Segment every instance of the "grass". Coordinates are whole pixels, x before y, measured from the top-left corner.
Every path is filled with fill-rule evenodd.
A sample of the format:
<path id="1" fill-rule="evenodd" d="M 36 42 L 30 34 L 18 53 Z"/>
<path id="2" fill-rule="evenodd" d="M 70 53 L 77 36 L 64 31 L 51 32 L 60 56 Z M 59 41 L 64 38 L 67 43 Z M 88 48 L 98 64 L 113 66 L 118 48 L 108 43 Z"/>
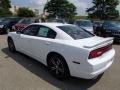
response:
<path id="1" fill-rule="evenodd" d="M 75 16 L 75 19 L 87 19 L 87 16 Z"/>

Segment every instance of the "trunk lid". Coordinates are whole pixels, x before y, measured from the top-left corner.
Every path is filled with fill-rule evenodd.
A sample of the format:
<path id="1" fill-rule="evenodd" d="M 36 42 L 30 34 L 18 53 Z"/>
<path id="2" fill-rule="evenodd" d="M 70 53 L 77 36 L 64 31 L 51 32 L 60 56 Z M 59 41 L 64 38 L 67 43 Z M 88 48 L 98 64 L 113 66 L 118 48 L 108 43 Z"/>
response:
<path id="1" fill-rule="evenodd" d="M 88 48 L 101 47 L 105 45 L 108 45 L 113 43 L 113 38 L 104 38 L 95 36 L 93 37 L 79 40 L 76 40 L 76 42 L 81 44 L 84 48 Z"/>

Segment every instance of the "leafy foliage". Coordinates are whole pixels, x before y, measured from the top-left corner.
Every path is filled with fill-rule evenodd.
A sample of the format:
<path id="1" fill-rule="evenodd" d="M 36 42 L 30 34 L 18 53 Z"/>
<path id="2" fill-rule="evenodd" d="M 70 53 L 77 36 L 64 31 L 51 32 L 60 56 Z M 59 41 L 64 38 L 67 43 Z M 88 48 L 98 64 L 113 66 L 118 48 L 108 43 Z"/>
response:
<path id="1" fill-rule="evenodd" d="M 116 10 L 117 5 L 119 5 L 119 1 L 117 0 L 93 0 L 93 2 L 94 6 L 88 9 L 87 12 L 89 13 L 89 17 L 92 18 L 108 19 L 112 19 L 120 17 L 119 16 L 119 12 L 120 11 Z"/>
<path id="2" fill-rule="evenodd" d="M 76 7 L 71 3 L 70 3 L 66 0 L 51 0 L 45 5 L 44 10 L 45 10 L 49 13 L 50 13 L 51 16 L 56 17 L 56 16 L 62 18 L 73 18 L 76 14 Z"/>
<path id="3" fill-rule="evenodd" d="M 34 17 L 35 15 L 35 13 L 31 10 L 27 8 L 22 7 L 24 8 L 19 8 L 17 12 L 17 16 L 20 17 Z"/>
<path id="4" fill-rule="evenodd" d="M 0 16 L 8 16 L 12 14 L 9 10 L 10 6 L 11 8 L 10 1 L 8 0 L 0 0 Z"/>

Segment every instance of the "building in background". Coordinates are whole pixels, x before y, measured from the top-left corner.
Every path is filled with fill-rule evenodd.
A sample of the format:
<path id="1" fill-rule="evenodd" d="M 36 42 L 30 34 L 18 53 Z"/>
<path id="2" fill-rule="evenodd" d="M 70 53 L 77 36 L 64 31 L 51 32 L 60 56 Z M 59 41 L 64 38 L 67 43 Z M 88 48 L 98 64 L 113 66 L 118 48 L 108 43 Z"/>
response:
<path id="1" fill-rule="evenodd" d="M 46 13 L 46 9 L 40 16 L 41 18 L 46 19 L 48 19 L 46 18 L 50 15 L 49 14 L 47 11 Z"/>
<path id="2" fill-rule="evenodd" d="M 38 16 L 41 14 L 39 14 L 39 10 L 38 9 L 34 9 L 34 11 L 37 17 Z"/>
<path id="3" fill-rule="evenodd" d="M 11 5 L 10 11 L 14 14 L 12 15 L 16 15 L 18 10 L 20 9 L 18 8 L 23 8 L 21 6 L 13 5 Z M 26 8 L 28 8 L 34 12 L 35 12 L 36 16 L 39 16 L 40 15 L 39 10 L 40 9 L 35 9 L 28 7 Z"/>
<path id="4" fill-rule="evenodd" d="M 15 5 L 11 5 L 10 11 L 14 14 L 12 15 L 16 15 L 18 10 L 20 7 L 20 6 Z"/>

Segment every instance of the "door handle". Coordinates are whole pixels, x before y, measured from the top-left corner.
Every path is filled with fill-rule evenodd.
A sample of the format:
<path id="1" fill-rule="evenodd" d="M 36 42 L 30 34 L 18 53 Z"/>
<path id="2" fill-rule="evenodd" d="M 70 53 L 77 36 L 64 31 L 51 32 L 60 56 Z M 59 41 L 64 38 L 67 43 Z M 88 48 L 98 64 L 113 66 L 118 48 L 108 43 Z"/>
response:
<path id="1" fill-rule="evenodd" d="M 51 43 L 50 42 L 46 42 L 46 45 L 50 45 Z"/>

